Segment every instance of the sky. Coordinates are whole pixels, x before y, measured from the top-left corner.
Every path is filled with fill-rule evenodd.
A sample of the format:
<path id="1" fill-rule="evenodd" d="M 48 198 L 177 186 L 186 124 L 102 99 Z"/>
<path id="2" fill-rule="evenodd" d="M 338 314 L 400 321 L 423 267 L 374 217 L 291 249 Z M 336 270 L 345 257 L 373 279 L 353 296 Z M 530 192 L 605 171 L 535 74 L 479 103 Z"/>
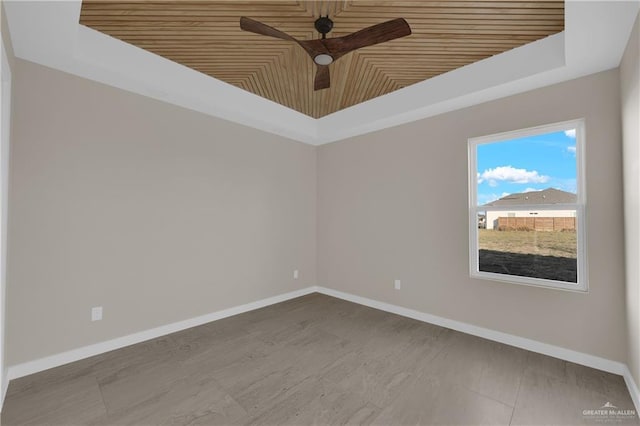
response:
<path id="1" fill-rule="evenodd" d="M 577 183 L 576 143 L 575 130 L 568 130 L 486 144 L 477 144 L 478 205 L 482 205 L 510 194 L 546 189 L 551 187 L 569 192 L 576 193 Z"/>

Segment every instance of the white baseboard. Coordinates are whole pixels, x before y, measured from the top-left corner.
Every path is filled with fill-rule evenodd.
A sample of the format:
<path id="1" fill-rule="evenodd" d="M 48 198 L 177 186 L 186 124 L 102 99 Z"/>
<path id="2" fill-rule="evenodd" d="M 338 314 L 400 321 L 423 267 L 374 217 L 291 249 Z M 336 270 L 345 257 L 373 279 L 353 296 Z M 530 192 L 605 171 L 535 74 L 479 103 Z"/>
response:
<path id="1" fill-rule="evenodd" d="M 1 388 L 0 399 L 0 413 L 2 410 L 3 406 L 5 397 L 7 394 L 8 387 L 9 383 L 8 372 L 8 368 L 4 368 L 2 376 L 2 381 L 0 384 Z"/>
<path id="2" fill-rule="evenodd" d="M 636 412 L 640 414 L 640 392 L 636 383 L 628 367 L 625 365 L 625 371 L 623 376 L 631 397 L 633 401 L 636 408 Z"/>
<path id="3" fill-rule="evenodd" d="M 290 292 L 234 307 L 189 319 L 161 326 L 140 332 L 83 347 L 9 367 L 6 380 L 7 384 L 11 380 L 32 374 L 103 353 L 152 339 L 189 328 L 274 304 L 315 292 L 316 287 L 308 287 L 303 289 Z"/>
<path id="4" fill-rule="evenodd" d="M 640 402 L 638 388 L 626 364 L 592 355 L 545 343 L 462 322 L 441 317 L 348 293 L 323 287 L 317 287 L 317 292 L 384 311 L 462 332 L 468 334 L 538 353 L 623 376 L 636 408 L 636 412 L 640 412 Z"/>
<path id="5" fill-rule="evenodd" d="M 304 295 L 316 292 L 359 304 L 476 336 L 593 368 L 623 376 L 637 411 L 640 412 L 640 393 L 637 385 L 627 366 L 623 363 L 557 346 L 438 316 L 344 292 L 320 286 L 313 286 L 268 298 L 167 325 L 91 345 L 9 367 L 4 385 L 8 385 L 9 380 L 14 379 L 120 348 L 224 318 L 257 309 Z"/>

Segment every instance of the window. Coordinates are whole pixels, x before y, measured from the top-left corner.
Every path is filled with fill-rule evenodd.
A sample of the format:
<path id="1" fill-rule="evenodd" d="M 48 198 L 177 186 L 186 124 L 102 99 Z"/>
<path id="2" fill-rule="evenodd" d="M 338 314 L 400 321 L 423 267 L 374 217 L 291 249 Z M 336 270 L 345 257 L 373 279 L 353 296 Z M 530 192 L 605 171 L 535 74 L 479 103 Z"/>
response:
<path id="1" fill-rule="evenodd" d="M 543 126 L 469 139 L 469 165 L 470 271 L 471 277 L 570 290 L 587 291 L 584 208 L 585 199 L 583 165 L 584 141 L 584 120 L 575 120 Z M 478 217 L 483 217 L 482 226 L 478 226 Z"/>

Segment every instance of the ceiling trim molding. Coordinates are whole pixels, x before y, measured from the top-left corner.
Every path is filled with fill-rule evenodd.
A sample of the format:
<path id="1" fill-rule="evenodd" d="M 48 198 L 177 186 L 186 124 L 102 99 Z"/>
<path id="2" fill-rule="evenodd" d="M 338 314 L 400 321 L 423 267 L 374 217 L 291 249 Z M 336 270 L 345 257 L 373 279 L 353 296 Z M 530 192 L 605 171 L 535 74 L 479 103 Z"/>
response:
<path id="1" fill-rule="evenodd" d="M 13 1 L 4 1 L 15 56 L 92 80 L 308 144 L 318 145 L 394 126 L 609 69 L 618 67 L 640 5 L 640 1 L 567 1 L 565 7 L 565 31 L 335 113 L 320 119 L 315 119 L 134 46 L 79 24 L 81 1 Z"/>

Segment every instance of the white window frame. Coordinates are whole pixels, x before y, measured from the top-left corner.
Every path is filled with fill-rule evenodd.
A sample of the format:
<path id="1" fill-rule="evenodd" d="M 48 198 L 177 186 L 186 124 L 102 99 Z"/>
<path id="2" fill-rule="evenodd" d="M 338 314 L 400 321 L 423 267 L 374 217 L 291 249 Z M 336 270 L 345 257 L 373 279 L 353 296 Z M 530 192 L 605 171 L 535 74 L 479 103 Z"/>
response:
<path id="1" fill-rule="evenodd" d="M 8 195 L 10 145 L 11 103 L 12 96 L 11 91 L 12 76 L 4 40 L 0 38 L 0 145 L 0 401 L 4 400 L 9 382 L 6 372 L 6 360 L 5 356 L 6 348 L 5 330 L 6 326 L 6 281 L 7 239 Z M 0 11 L 0 18 L 4 12 Z"/>
<path id="2" fill-rule="evenodd" d="M 469 205 L 469 233 L 470 237 L 469 252 L 469 262 L 470 274 L 472 278 L 506 282 L 516 284 L 583 292 L 588 292 L 586 244 L 586 230 L 585 209 L 586 201 L 584 148 L 586 139 L 584 118 L 567 121 L 490 135 L 468 138 Z M 534 205 L 536 210 L 575 210 L 577 223 L 577 284 L 553 280 L 479 271 L 479 263 L 478 232 L 477 213 L 495 210 L 504 210 L 504 207 L 477 206 L 477 147 L 480 145 L 562 131 L 576 128 L 576 142 L 577 199 L 575 204 Z M 520 206 L 509 206 L 510 211 L 532 210 L 532 205 L 522 205 Z"/>

